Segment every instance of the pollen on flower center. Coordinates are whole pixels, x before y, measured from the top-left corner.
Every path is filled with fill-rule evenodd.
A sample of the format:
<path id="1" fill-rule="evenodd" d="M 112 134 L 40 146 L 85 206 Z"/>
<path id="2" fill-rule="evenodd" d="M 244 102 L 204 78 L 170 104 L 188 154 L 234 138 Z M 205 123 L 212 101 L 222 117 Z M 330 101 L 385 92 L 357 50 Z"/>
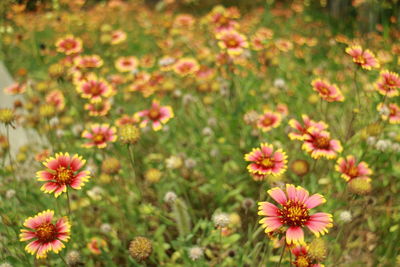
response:
<path id="1" fill-rule="evenodd" d="M 354 177 L 358 175 L 358 168 L 354 166 L 351 166 L 348 171 L 348 173 L 349 175 Z"/>
<path id="2" fill-rule="evenodd" d="M 228 40 L 227 45 L 230 47 L 234 47 L 238 46 L 238 44 L 237 40 L 233 39 L 229 39 L 231 40 Z"/>
<path id="3" fill-rule="evenodd" d="M 150 119 L 155 120 L 157 120 L 159 118 L 160 114 L 159 110 L 157 109 L 152 109 L 149 111 L 149 115 Z"/>
<path id="4" fill-rule="evenodd" d="M 62 183 L 66 183 L 72 179 L 73 175 L 73 174 L 72 170 L 68 169 L 65 168 L 65 167 L 61 167 L 57 170 L 56 179 L 56 180 Z"/>
<path id="5" fill-rule="evenodd" d="M 93 139 L 94 141 L 100 143 L 98 142 L 103 142 L 104 140 L 105 139 L 103 134 L 98 134 L 94 136 Z"/>
<path id="6" fill-rule="evenodd" d="M 264 125 L 271 125 L 273 122 L 271 118 L 268 117 L 264 119 L 263 122 Z"/>
<path id="7" fill-rule="evenodd" d="M 261 162 L 261 164 L 268 168 L 273 166 L 274 164 L 274 162 L 270 159 L 272 158 L 264 158 Z"/>
<path id="8" fill-rule="evenodd" d="M 38 227 L 36 231 L 36 235 L 39 241 L 46 242 L 54 240 L 56 238 L 57 230 L 55 225 L 51 223 L 44 223 Z"/>
<path id="9" fill-rule="evenodd" d="M 316 137 L 315 143 L 317 147 L 321 149 L 325 149 L 329 148 L 330 142 L 330 140 L 328 138 L 324 137 L 318 137 L 317 139 Z"/>
<path id="10" fill-rule="evenodd" d="M 98 95 L 100 92 L 101 91 L 100 84 L 96 83 L 94 84 L 93 84 L 90 90 L 91 94 L 94 95 Z"/>
<path id="11" fill-rule="evenodd" d="M 307 222 L 309 218 L 309 214 L 308 210 L 304 204 L 298 202 L 294 202 L 290 200 L 283 206 L 283 207 L 280 211 L 282 223 L 286 224 L 290 226 L 302 226 Z"/>
<path id="12" fill-rule="evenodd" d="M 299 256 L 294 263 L 296 267 L 308 267 L 309 265 L 309 261 L 307 257 L 305 256 Z"/>

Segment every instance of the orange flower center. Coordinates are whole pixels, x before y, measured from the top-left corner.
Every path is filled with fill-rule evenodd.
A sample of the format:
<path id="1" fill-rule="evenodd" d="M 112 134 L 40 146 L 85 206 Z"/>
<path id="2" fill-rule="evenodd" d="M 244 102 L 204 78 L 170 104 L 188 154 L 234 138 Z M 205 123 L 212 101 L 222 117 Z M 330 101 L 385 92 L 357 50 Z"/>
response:
<path id="1" fill-rule="evenodd" d="M 59 167 L 57 170 L 56 176 L 56 180 L 59 182 L 63 183 L 67 183 L 72 179 L 73 175 L 73 171 L 64 167 Z"/>
<path id="2" fill-rule="evenodd" d="M 328 149 L 330 145 L 330 139 L 326 137 L 317 137 L 315 141 L 315 146 L 316 144 L 317 148 L 322 149 Z"/>
<path id="3" fill-rule="evenodd" d="M 149 111 L 148 115 L 151 120 L 157 120 L 160 116 L 160 114 L 159 109 L 153 108 Z"/>
<path id="4" fill-rule="evenodd" d="M 262 122 L 264 125 L 268 126 L 272 125 L 273 121 L 270 117 L 265 117 L 267 118 L 264 118 Z"/>
<path id="5" fill-rule="evenodd" d="M 264 158 L 261 162 L 262 165 L 267 168 L 270 168 L 274 166 L 274 162 L 270 159 L 272 158 Z"/>
<path id="6" fill-rule="evenodd" d="M 104 142 L 105 138 L 103 134 L 96 134 L 93 138 L 94 142 L 99 143 Z"/>
<path id="7" fill-rule="evenodd" d="M 348 172 L 349 176 L 354 177 L 356 177 L 358 174 L 358 168 L 355 166 L 351 166 L 348 170 Z"/>
<path id="8" fill-rule="evenodd" d="M 229 38 L 226 42 L 227 46 L 230 47 L 237 47 L 239 44 L 239 42 L 235 39 L 231 37 L 232 38 Z"/>
<path id="9" fill-rule="evenodd" d="M 287 225 L 292 226 L 302 226 L 308 221 L 309 217 L 309 211 L 303 203 L 295 202 L 291 200 L 289 200 L 279 211 L 279 212 L 281 216 L 281 222 Z"/>
<path id="10" fill-rule="evenodd" d="M 329 91 L 327 87 L 325 86 L 323 86 L 319 88 L 320 93 L 323 95 L 329 95 Z"/>
<path id="11" fill-rule="evenodd" d="M 66 50 L 70 50 L 76 47 L 76 45 L 75 41 L 71 40 L 67 40 L 66 42 L 65 40 L 64 47 Z"/>
<path id="12" fill-rule="evenodd" d="M 36 235 L 39 241 L 43 242 L 47 242 L 51 241 L 55 239 L 57 234 L 56 226 L 54 224 L 50 223 L 42 223 L 36 230 Z"/>
<path id="13" fill-rule="evenodd" d="M 302 255 L 302 256 L 297 257 L 296 261 L 294 263 L 296 267 L 308 267 L 310 263 L 309 262 L 308 258 L 307 257 Z"/>
<path id="14" fill-rule="evenodd" d="M 95 83 L 91 86 L 90 91 L 90 93 L 93 95 L 99 95 L 101 91 L 101 87 L 99 83 Z"/>
<path id="15" fill-rule="evenodd" d="M 355 59 L 356 62 L 360 64 L 365 64 L 365 62 L 366 62 L 364 57 L 361 55 L 359 57 L 358 55 Z"/>

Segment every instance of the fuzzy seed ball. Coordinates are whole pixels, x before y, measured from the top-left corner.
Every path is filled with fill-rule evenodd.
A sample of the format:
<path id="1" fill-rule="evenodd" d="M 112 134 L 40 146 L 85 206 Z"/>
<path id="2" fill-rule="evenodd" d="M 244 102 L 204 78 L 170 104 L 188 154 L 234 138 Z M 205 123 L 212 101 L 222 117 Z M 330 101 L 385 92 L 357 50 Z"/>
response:
<path id="1" fill-rule="evenodd" d="M 308 253 L 311 259 L 320 262 L 324 260 L 327 254 L 327 249 L 326 244 L 324 240 L 320 238 L 316 238 L 309 244 Z"/>
<path id="2" fill-rule="evenodd" d="M 155 183 L 159 182 L 162 176 L 162 172 L 157 169 L 153 168 L 152 168 L 148 170 L 147 170 L 145 174 L 145 179 L 150 183 Z"/>
<path id="3" fill-rule="evenodd" d="M 309 171 L 309 165 L 307 161 L 303 160 L 296 160 L 291 163 L 290 168 L 292 172 L 299 176 L 303 176 L 307 174 Z"/>
<path id="4" fill-rule="evenodd" d="M 199 259 L 203 256 L 204 252 L 204 250 L 200 247 L 196 246 L 189 249 L 189 258 L 193 260 L 194 261 L 198 260 Z"/>
<path id="5" fill-rule="evenodd" d="M 13 110 L 7 108 L 3 108 L 1 109 L 0 110 L 0 122 L 4 123 L 5 124 L 11 124 L 15 119 L 15 115 L 13 111 Z"/>
<path id="6" fill-rule="evenodd" d="M 140 136 L 140 132 L 139 128 L 134 125 L 131 125 L 127 124 L 119 127 L 119 137 L 121 142 L 125 144 L 134 144 L 139 140 Z"/>
<path id="7" fill-rule="evenodd" d="M 110 158 L 106 158 L 102 163 L 102 164 L 101 168 L 104 173 L 109 174 L 117 174 L 121 168 L 121 166 L 120 162 L 117 158 L 111 157 Z"/>
<path id="8" fill-rule="evenodd" d="M 372 189 L 372 186 L 369 178 L 363 177 L 359 177 L 361 178 L 352 179 L 348 184 L 349 190 L 354 193 L 360 195 L 364 195 L 370 193 Z"/>
<path id="9" fill-rule="evenodd" d="M 131 241 L 129 248 L 129 252 L 132 257 L 133 258 L 138 261 L 142 261 L 145 260 L 151 255 L 152 251 L 152 244 L 150 240 L 144 237 L 136 237 L 135 239 Z"/>

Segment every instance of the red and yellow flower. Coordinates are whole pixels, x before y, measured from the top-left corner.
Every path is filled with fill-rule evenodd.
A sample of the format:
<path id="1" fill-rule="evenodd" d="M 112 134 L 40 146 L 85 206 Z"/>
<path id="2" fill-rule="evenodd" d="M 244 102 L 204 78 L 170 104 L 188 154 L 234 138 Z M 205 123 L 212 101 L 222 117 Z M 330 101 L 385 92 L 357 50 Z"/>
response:
<path id="1" fill-rule="evenodd" d="M 259 148 L 255 148 L 249 153 L 245 155 L 244 160 L 251 162 L 247 167 L 248 171 L 253 174 L 266 175 L 273 175 L 275 176 L 283 174 L 287 168 L 287 156 L 285 152 L 281 149 L 274 151 L 273 145 L 265 143 L 262 143 Z"/>
<path id="2" fill-rule="evenodd" d="M 78 84 L 76 88 L 77 92 L 80 93 L 81 97 L 84 98 L 89 99 L 93 102 L 100 101 L 102 100 L 102 97 L 107 98 L 111 96 L 115 93 L 112 87 L 104 79 L 100 78 L 98 78 L 94 75 L 88 75 L 90 76 L 80 82 L 78 82 Z"/>
<path id="3" fill-rule="evenodd" d="M 248 45 L 247 38 L 243 35 L 237 32 L 237 31 L 232 30 L 230 31 L 222 31 L 218 33 L 217 33 L 216 37 L 218 40 L 218 44 L 221 49 L 226 50 L 226 52 L 230 55 L 239 55 L 243 53 L 244 49 L 248 47 Z"/>
<path id="4" fill-rule="evenodd" d="M 387 109 L 387 114 L 383 113 L 382 112 L 381 118 L 384 120 L 388 120 L 390 124 L 400 124 L 400 108 L 397 104 L 393 103 L 390 103 L 386 105 L 382 104 L 384 103 L 379 103 L 376 110 L 381 111 L 384 109 Z"/>
<path id="5" fill-rule="evenodd" d="M 47 94 L 45 99 L 47 104 L 49 104 L 55 107 L 57 111 L 61 111 L 64 109 L 65 105 L 65 98 L 63 94 L 60 90 L 53 90 Z"/>
<path id="6" fill-rule="evenodd" d="M 325 266 L 321 264 L 316 262 L 313 258 L 309 256 L 308 249 L 306 246 L 302 245 L 297 245 L 299 246 L 295 246 L 291 251 L 291 252 L 295 257 L 294 261 L 292 263 L 294 266 L 299 267 L 321 267 Z"/>
<path id="7" fill-rule="evenodd" d="M 111 43 L 112 45 L 116 45 L 121 43 L 125 41 L 127 39 L 127 35 L 124 31 L 120 30 L 116 30 L 111 33 Z"/>
<path id="8" fill-rule="evenodd" d="M 400 91 L 400 78 L 398 74 L 387 70 L 380 71 L 380 75 L 376 83 L 376 88 L 379 93 L 386 96 L 390 98 L 393 97 L 397 96 L 400 94 L 399 89 Z"/>
<path id="9" fill-rule="evenodd" d="M 111 108 L 111 104 L 109 99 L 103 99 L 100 101 L 92 101 L 84 105 L 84 109 L 89 111 L 89 116 L 97 117 L 100 116 L 106 116 Z"/>
<path id="10" fill-rule="evenodd" d="M 128 56 L 130 57 L 121 57 L 116 60 L 115 65 L 116 69 L 121 72 L 131 72 L 137 70 L 137 69 L 139 62 L 137 58 L 133 56 Z"/>
<path id="11" fill-rule="evenodd" d="M 11 95 L 22 94 L 26 91 L 26 84 L 22 83 L 15 83 L 5 88 L 4 89 L 4 93 Z"/>
<path id="12" fill-rule="evenodd" d="M 291 119 L 288 124 L 289 124 L 289 126 L 295 130 L 297 131 L 295 132 L 290 132 L 288 135 L 291 140 L 299 140 L 301 141 L 305 139 L 311 128 L 315 128 L 320 131 L 325 130 L 329 127 L 328 126 L 325 122 L 322 121 L 316 122 L 308 117 L 309 116 L 302 114 L 303 125 L 295 119 Z"/>
<path id="13" fill-rule="evenodd" d="M 162 125 L 167 123 L 170 119 L 174 117 L 173 109 L 169 106 L 161 106 L 158 100 L 153 100 L 151 108 L 147 110 L 143 110 L 136 113 L 135 116 L 138 118 L 142 118 L 142 120 L 140 124 L 140 127 L 145 127 L 149 123 L 151 123 L 154 131 L 158 131 L 158 130 L 162 129 Z"/>
<path id="14" fill-rule="evenodd" d="M 364 50 L 361 46 L 357 45 L 352 45 L 354 46 L 347 47 L 345 51 L 348 54 L 353 58 L 353 62 L 362 67 L 363 69 L 370 70 L 373 68 L 377 68 L 381 67 L 379 62 L 373 53 L 369 50 L 368 49 Z"/>
<path id="15" fill-rule="evenodd" d="M 366 162 L 363 162 L 357 163 L 356 159 L 353 155 L 349 155 L 345 158 L 342 157 L 337 160 L 337 165 L 336 163 L 335 170 L 340 173 L 341 173 L 341 177 L 347 181 L 347 182 L 353 179 L 360 177 L 364 177 L 369 176 L 372 174 L 372 170 L 371 170 Z"/>
<path id="16" fill-rule="evenodd" d="M 90 148 L 96 146 L 96 147 L 101 149 L 106 147 L 108 142 L 114 142 L 117 140 L 116 129 L 115 127 L 112 127 L 108 124 L 93 124 L 90 126 L 90 130 L 84 130 L 82 133 L 82 138 L 88 139 L 88 142 L 83 144 L 82 146 L 86 148 Z"/>
<path id="17" fill-rule="evenodd" d="M 266 111 L 263 115 L 260 116 L 257 123 L 257 127 L 263 131 L 264 132 L 270 131 L 271 129 L 276 128 L 280 125 L 282 118 L 281 114 L 279 113 L 274 112 L 270 111 Z"/>
<path id="18" fill-rule="evenodd" d="M 198 64 L 197 60 L 196 60 L 192 58 L 181 58 L 174 64 L 173 68 L 174 72 L 181 76 L 186 76 L 197 72 L 200 68 L 199 64 Z"/>
<path id="19" fill-rule="evenodd" d="M 46 210 L 33 217 L 26 219 L 23 225 L 26 229 L 21 229 L 20 240 L 21 242 L 32 240 L 25 248 L 27 252 L 33 255 L 36 253 L 36 258 L 46 258 L 49 251 L 52 251 L 57 254 L 66 246 L 62 242 L 67 242 L 70 238 L 70 230 L 71 226 L 67 217 L 60 218 L 54 224 L 53 221 L 54 211 L 50 210 Z"/>
<path id="20" fill-rule="evenodd" d="M 322 131 L 315 128 L 311 128 L 305 136 L 303 144 L 301 148 L 311 155 L 312 158 L 317 159 L 324 157 L 328 159 L 333 159 L 337 157 L 338 153 L 341 153 L 343 149 L 339 140 L 333 139 L 330 137 L 330 133 L 327 131 Z"/>
<path id="21" fill-rule="evenodd" d="M 81 52 L 82 50 L 82 42 L 80 38 L 77 38 L 72 35 L 68 35 L 64 37 L 57 40 L 56 43 L 56 47 L 58 52 L 63 53 L 66 55 L 76 54 Z"/>
<path id="22" fill-rule="evenodd" d="M 74 62 L 77 67 L 82 68 L 88 69 L 91 68 L 98 68 L 102 66 L 104 62 L 103 61 L 101 57 L 97 55 L 87 55 L 83 56 L 79 56 L 74 59 Z"/>
<path id="23" fill-rule="evenodd" d="M 340 102 L 344 101 L 344 97 L 341 91 L 340 90 L 335 84 L 331 84 L 327 81 L 322 79 L 314 79 L 311 84 L 313 88 L 313 90 L 319 93 L 320 97 L 329 102 Z"/>
<path id="24" fill-rule="evenodd" d="M 321 212 L 310 214 L 310 210 L 326 202 L 325 198 L 319 194 L 314 194 L 310 196 L 308 191 L 299 186 L 296 187 L 290 184 L 286 184 L 286 192 L 277 187 L 268 190 L 268 193 L 274 200 L 280 204 L 280 208 L 269 202 L 259 202 L 259 215 L 266 216 L 259 221 L 266 233 L 270 233 L 279 229 L 284 228 L 286 232 L 286 240 L 287 244 L 304 244 L 304 233 L 303 228 L 307 227 L 314 235 L 318 236 L 323 235 L 328 232 L 328 228 L 332 227 L 332 215 L 330 214 Z"/>
<path id="25" fill-rule="evenodd" d="M 41 187 L 42 191 L 46 193 L 54 193 L 56 198 L 63 193 L 67 191 L 67 186 L 77 190 L 82 188 L 85 182 L 89 181 L 90 175 L 90 171 L 80 171 L 86 162 L 82 157 L 76 154 L 72 157 L 67 153 L 57 153 L 54 157 L 50 157 L 43 162 L 43 164 L 46 168 L 45 170 L 39 171 L 36 174 L 38 181 L 42 181 L 46 183 Z"/>

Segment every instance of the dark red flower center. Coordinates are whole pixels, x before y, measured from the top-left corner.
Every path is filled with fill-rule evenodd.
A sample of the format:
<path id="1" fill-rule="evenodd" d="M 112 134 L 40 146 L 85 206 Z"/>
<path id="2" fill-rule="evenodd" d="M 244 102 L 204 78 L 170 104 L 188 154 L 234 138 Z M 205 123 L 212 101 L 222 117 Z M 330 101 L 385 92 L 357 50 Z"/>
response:
<path id="1" fill-rule="evenodd" d="M 310 262 L 307 256 L 303 255 L 299 256 L 298 256 L 295 261 L 294 264 L 297 267 L 306 267 L 310 266 Z"/>
<path id="2" fill-rule="evenodd" d="M 58 182 L 66 184 L 73 178 L 74 174 L 72 170 L 64 167 L 59 167 L 56 172 L 56 174 L 55 178 Z"/>
<path id="3" fill-rule="evenodd" d="M 55 225 L 51 223 L 42 223 L 36 230 L 36 235 L 39 241 L 44 242 L 48 242 L 53 240 L 56 239 L 57 235 L 57 230 Z"/>
<path id="4" fill-rule="evenodd" d="M 274 161 L 269 157 L 265 158 L 260 161 L 260 164 L 264 166 L 266 168 L 272 168 L 274 165 Z"/>
<path id="5" fill-rule="evenodd" d="M 330 146 L 330 139 L 326 137 L 317 137 L 315 140 L 315 144 L 317 148 L 322 149 L 328 149 Z"/>
<path id="6" fill-rule="evenodd" d="M 358 168 L 356 166 L 352 166 L 350 167 L 349 167 L 347 172 L 349 176 L 354 177 L 356 177 L 358 174 Z"/>
<path id="7" fill-rule="evenodd" d="M 96 82 L 95 82 L 91 85 L 90 89 L 90 93 L 94 96 L 96 96 L 100 94 L 102 90 L 101 84 Z"/>
<path id="8" fill-rule="evenodd" d="M 159 119 L 160 115 L 161 115 L 159 109 L 157 108 L 154 108 L 150 109 L 150 110 L 148 114 L 149 118 L 154 121 Z"/>
<path id="9" fill-rule="evenodd" d="M 230 36 L 225 42 L 227 46 L 227 47 L 232 48 L 238 47 L 239 46 L 239 42 L 238 41 L 234 36 Z"/>
<path id="10" fill-rule="evenodd" d="M 93 140 L 95 143 L 101 143 L 105 141 L 105 136 L 103 134 L 99 133 L 99 134 L 94 135 Z"/>
<path id="11" fill-rule="evenodd" d="M 308 221 L 309 217 L 309 209 L 303 204 L 305 203 L 294 202 L 296 201 L 289 200 L 279 211 L 281 218 L 281 222 L 284 224 L 291 226 L 300 227 L 302 226 Z"/>

